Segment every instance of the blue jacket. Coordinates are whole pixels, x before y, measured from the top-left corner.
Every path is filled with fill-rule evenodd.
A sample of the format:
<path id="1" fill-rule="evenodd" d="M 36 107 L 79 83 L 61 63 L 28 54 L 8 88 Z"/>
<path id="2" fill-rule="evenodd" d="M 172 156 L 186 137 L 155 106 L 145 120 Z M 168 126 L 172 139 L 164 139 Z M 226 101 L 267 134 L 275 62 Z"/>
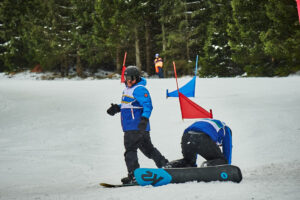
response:
<path id="1" fill-rule="evenodd" d="M 151 99 L 149 91 L 146 88 L 146 79 L 142 78 L 141 77 L 141 81 L 131 87 L 126 87 L 123 92 L 122 96 L 121 107 L 121 122 L 124 133 L 125 131 L 134 130 L 138 130 L 138 125 L 140 122 L 142 116 L 147 118 L 149 119 L 153 108 Z M 146 130 L 146 131 L 150 131 L 150 123 L 148 123 Z"/>
<path id="2" fill-rule="evenodd" d="M 222 145 L 222 150 L 224 155 L 228 161 L 228 164 L 231 164 L 232 152 L 232 136 L 231 129 L 223 122 L 219 120 L 213 119 L 202 119 L 194 123 L 186 129 L 185 129 L 184 133 L 186 133 L 189 131 L 202 132 L 210 136 L 212 140 L 218 144 L 218 145 Z"/>

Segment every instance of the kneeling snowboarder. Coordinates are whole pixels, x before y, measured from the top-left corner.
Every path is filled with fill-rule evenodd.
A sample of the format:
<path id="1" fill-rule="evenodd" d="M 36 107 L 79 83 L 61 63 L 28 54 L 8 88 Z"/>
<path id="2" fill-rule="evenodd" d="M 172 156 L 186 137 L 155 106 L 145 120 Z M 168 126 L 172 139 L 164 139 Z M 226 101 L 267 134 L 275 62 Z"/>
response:
<path id="1" fill-rule="evenodd" d="M 231 164 L 232 148 L 232 136 L 231 129 L 223 122 L 219 120 L 213 119 L 202 119 L 192 124 L 187 128 L 186 128 L 182 137 L 181 144 L 183 158 L 181 159 L 170 162 L 166 165 L 166 168 L 196 167 L 197 167 L 196 160 L 198 154 L 207 160 L 201 166 L 213 166 L 227 164 Z M 222 152 L 221 150 L 219 146 L 222 146 Z"/>

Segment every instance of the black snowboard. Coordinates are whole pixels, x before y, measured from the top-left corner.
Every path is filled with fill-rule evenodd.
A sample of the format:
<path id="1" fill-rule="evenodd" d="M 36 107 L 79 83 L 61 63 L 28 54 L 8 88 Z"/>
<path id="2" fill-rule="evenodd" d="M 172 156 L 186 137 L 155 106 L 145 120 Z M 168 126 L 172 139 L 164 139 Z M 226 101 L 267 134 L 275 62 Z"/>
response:
<path id="1" fill-rule="evenodd" d="M 160 169 L 150 168 L 139 168 L 135 170 L 134 174 L 139 185 L 149 185 L 158 186 L 167 184 L 172 183 L 183 183 L 193 181 L 201 182 L 201 181 L 205 182 L 216 181 L 230 181 L 238 183 L 242 180 L 242 175 L 241 171 L 237 166 L 229 165 L 220 165 L 218 166 L 207 167 L 197 168 L 169 168 L 165 169 L 159 168 Z"/>
<path id="2" fill-rule="evenodd" d="M 112 188 L 125 187 L 134 186 L 138 186 L 138 184 L 115 184 L 103 183 L 98 184 L 106 188 Z"/>

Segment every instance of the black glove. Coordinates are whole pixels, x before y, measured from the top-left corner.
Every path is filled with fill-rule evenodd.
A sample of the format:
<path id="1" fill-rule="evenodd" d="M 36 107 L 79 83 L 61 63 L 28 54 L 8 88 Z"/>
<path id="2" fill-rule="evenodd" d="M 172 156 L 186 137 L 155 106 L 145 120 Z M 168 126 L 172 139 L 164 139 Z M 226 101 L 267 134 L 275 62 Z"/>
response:
<path id="1" fill-rule="evenodd" d="M 111 106 L 107 111 L 108 114 L 112 116 L 119 112 L 120 112 L 120 106 L 117 104 L 113 104 L 112 102 Z"/>
<path id="2" fill-rule="evenodd" d="M 149 121 L 149 119 L 145 117 L 141 117 L 141 120 L 139 124 L 138 125 L 139 130 L 144 131 L 145 131 Z"/>

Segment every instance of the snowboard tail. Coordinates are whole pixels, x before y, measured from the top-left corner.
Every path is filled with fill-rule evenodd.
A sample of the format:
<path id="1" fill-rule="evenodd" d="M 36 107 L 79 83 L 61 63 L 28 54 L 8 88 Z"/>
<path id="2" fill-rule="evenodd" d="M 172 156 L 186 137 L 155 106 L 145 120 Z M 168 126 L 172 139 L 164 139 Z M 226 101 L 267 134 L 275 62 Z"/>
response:
<path id="1" fill-rule="evenodd" d="M 136 184 L 113 184 L 105 183 L 101 183 L 98 185 L 102 186 L 106 188 L 112 188 L 125 187 L 134 186 L 138 186 L 137 182 Z"/>
<path id="2" fill-rule="evenodd" d="M 218 165 L 220 166 L 215 166 L 199 168 L 169 168 L 165 169 L 159 168 L 160 169 L 150 168 L 139 168 L 135 170 L 134 174 L 139 185 L 143 186 L 148 185 L 158 186 L 165 185 L 171 183 L 183 183 L 193 181 L 201 182 L 220 181 L 230 181 L 238 183 L 242 180 L 242 175 L 241 171 L 237 166 L 229 165 Z"/>

